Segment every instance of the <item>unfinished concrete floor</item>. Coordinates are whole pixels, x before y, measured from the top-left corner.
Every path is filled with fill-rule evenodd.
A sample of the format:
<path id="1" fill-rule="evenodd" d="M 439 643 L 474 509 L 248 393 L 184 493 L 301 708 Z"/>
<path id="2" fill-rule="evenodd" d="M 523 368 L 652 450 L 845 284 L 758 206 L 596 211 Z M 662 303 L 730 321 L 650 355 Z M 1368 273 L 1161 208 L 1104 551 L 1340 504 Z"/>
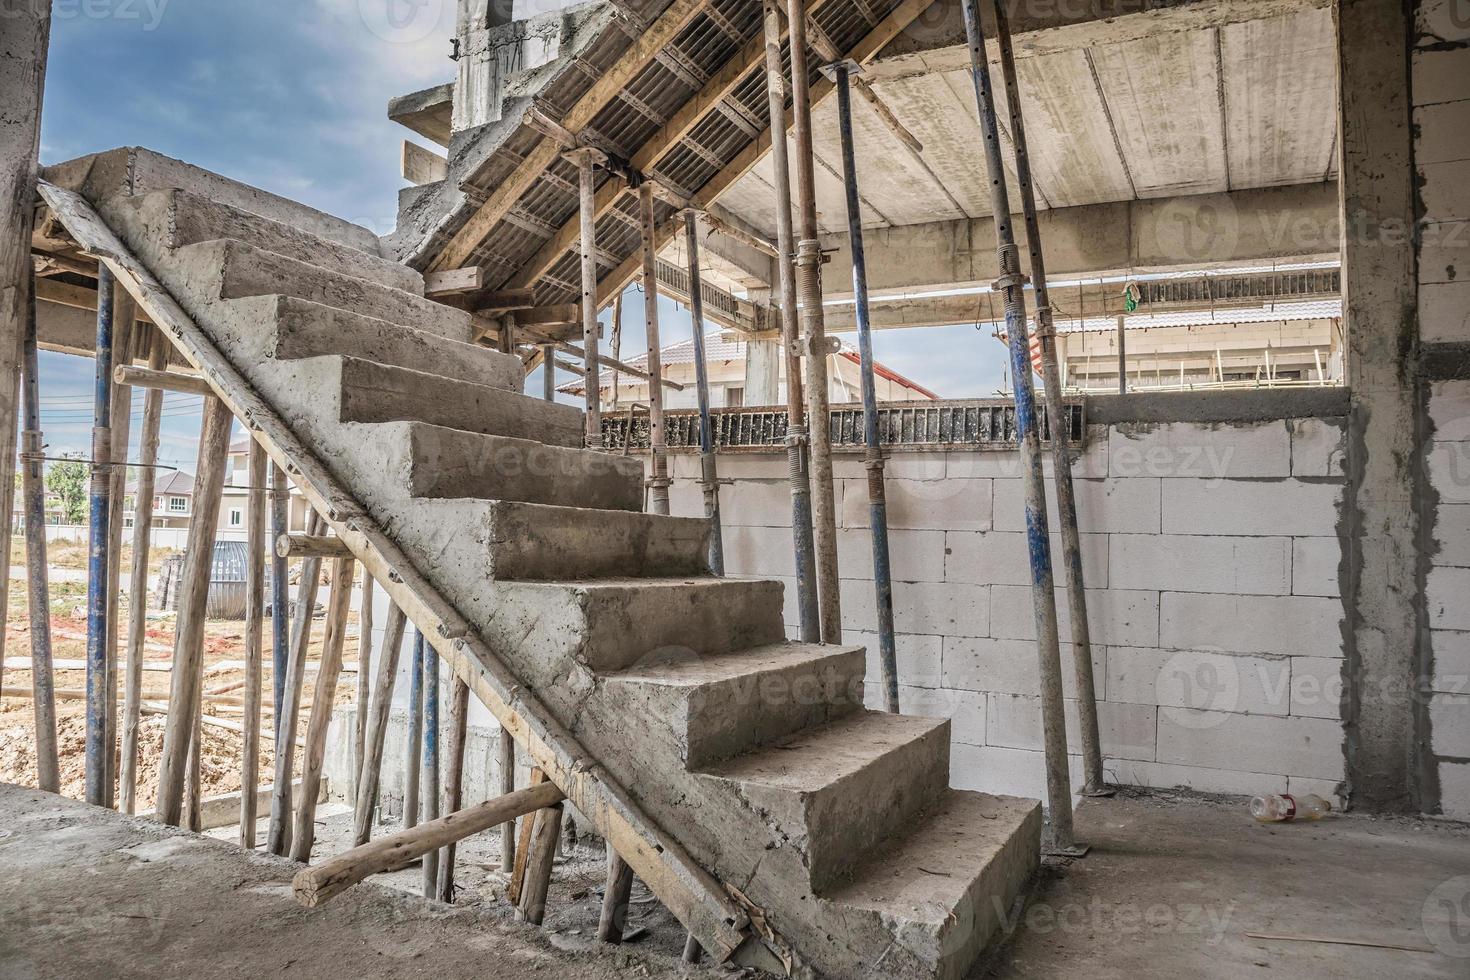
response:
<path id="1" fill-rule="evenodd" d="M 1086 859 L 1045 866 L 1009 941 L 995 950 L 971 973 L 972 978 L 1228 978 L 1295 978 L 1359 980 L 1363 978 L 1465 978 L 1470 975 L 1470 827 L 1409 819 L 1338 815 L 1318 823 L 1266 826 L 1250 820 L 1243 801 L 1125 792 L 1112 799 L 1086 802 L 1077 812 L 1077 838 L 1094 847 Z M 1311 942 L 1253 939 L 1247 933 L 1343 939 L 1429 949 L 1417 952 Z"/>

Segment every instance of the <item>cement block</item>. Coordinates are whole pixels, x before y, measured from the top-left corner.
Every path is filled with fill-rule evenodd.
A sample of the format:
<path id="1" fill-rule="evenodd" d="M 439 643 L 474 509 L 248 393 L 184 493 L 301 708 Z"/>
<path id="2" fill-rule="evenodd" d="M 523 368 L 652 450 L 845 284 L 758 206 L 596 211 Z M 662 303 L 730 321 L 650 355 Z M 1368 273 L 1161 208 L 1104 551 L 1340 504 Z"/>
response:
<path id="1" fill-rule="evenodd" d="M 1227 713 L 1284 715 L 1290 713 L 1291 673 L 1289 660 L 1224 654 L 1207 651 L 1113 647 L 1108 650 L 1107 696 L 1109 701 L 1161 706 L 1165 712 L 1182 718 L 1193 717 L 1175 710 L 1184 708 Z"/>
<path id="2" fill-rule="evenodd" d="M 1336 598 L 1341 596 L 1340 566 L 1342 555 L 1342 548 L 1339 539 L 1326 537 L 1292 539 L 1291 594 Z"/>
<path id="3" fill-rule="evenodd" d="M 1003 450 L 953 451 L 947 454 L 946 479 L 968 479 L 981 478 L 1004 479 L 1020 479 L 1024 474 L 1019 452 L 1012 447 Z M 1107 426 L 1090 426 L 1086 445 L 1072 445 L 1072 471 L 1074 479 L 1102 479 L 1108 476 L 1108 449 Z M 1043 470 L 1049 482 L 1054 477 L 1049 449 L 1044 449 Z"/>
<path id="4" fill-rule="evenodd" d="M 1091 640 L 1094 645 L 1155 646 L 1158 642 L 1159 599 L 1157 593 L 1111 589 L 1088 589 L 1087 594 Z M 1035 640 L 1035 626 L 1030 587 L 993 586 L 991 596 L 991 635 L 998 638 Z M 1070 634 L 1070 616 L 1066 590 L 1059 587 L 1056 591 L 1060 637 L 1067 638 Z"/>
<path id="5" fill-rule="evenodd" d="M 1441 762 L 1438 767 L 1440 787 L 1440 813 L 1451 819 L 1470 822 L 1470 763 L 1456 762 Z"/>
<path id="6" fill-rule="evenodd" d="M 1443 630 L 1431 630 L 1431 639 L 1434 667 L 1430 682 L 1431 690 L 1442 693 L 1470 695 L 1470 632 Z"/>
<path id="7" fill-rule="evenodd" d="M 1346 682 L 1343 676 L 1344 663 L 1341 659 L 1309 657 L 1291 657 L 1291 715 L 1333 719 L 1342 719 L 1343 715 Z"/>
<path id="8" fill-rule="evenodd" d="M 1222 713 L 1181 708 L 1171 712 L 1159 712 L 1158 761 L 1177 765 L 1331 779 L 1342 779 L 1344 734 L 1341 722 L 1325 719 Z"/>
<path id="9" fill-rule="evenodd" d="M 1436 755 L 1464 760 L 1470 758 L 1470 694 L 1433 694 L 1429 701 L 1430 748 Z"/>
<path id="10" fill-rule="evenodd" d="M 1470 442 L 1450 442 L 1435 440 L 1427 455 L 1427 466 L 1430 485 L 1439 496 L 1440 505 L 1470 503 Z"/>
<path id="11" fill-rule="evenodd" d="M 985 744 L 987 700 L 985 695 L 972 691 L 901 686 L 899 690 L 899 704 L 901 713 L 950 719 L 953 742 L 977 745 Z"/>
<path id="12" fill-rule="evenodd" d="M 1421 165 L 1470 160 L 1470 100 L 1459 100 L 1416 108 L 1413 112 L 1413 122 L 1416 129 L 1415 150 L 1415 163 Z"/>
<path id="13" fill-rule="evenodd" d="M 1342 421 L 1325 419 L 1293 419 L 1288 421 L 1291 440 L 1291 475 L 1297 477 L 1345 477 L 1346 444 L 1345 425 Z"/>
<path id="14" fill-rule="evenodd" d="M 939 636 L 897 633 L 895 637 L 895 650 L 900 684 L 905 687 L 922 688 L 936 688 L 941 686 L 943 638 Z M 844 631 L 844 642 L 865 647 L 867 651 L 868 677 L 872 681 L 880 676 L 879 641 L 877 633 L 857 631 Z"/>
<path id="15" fill-rule="evenodd" d="M 1160 644 L 1167 648 L 1244 653 L 1331 657 L 1343 657 L 1340 627 L 1344 614 L 1342 603 L 1334 599 L 1294 596 L 1277 597 L 1167 592 L 1161 596 Z"/>
<path id="16" fill-rule="evenodd" d="M 1453 380 L 1431 383 L 1428 404 L 1428 413 L 1434 429 L 1432 437 L 1436 442 L 1470 441 L 1470 381 Z"/>
<path id="17" fill-rule="evenodd" d="M 722 522 L 729 526 L 784 527 L 789 529 L 791 525 L 791 500 L 789 483 L 785 481 L 761 481 L 750 480 L 720 487 L 720 505 Z M 698 514 L 704 514 L 703 487 L 695 485 L 693 491 L 698 500 Z"/>
<path id="18" fill-rule="evenodd" d="M 885 485 L 889 526 L 893 529 L 963 530 L 982 531 L 990 528 L 992 520 L 992 483 L 985 479 L 948 479 L 941 481 L 889 479 Z M 869 526 L 869 505 L 866 481 L 850 480 L 842 483 L 841 522 L 845 528 L 865 528 Z"/>
<path id="19" fill-rule="evenodd" d="M 1463 49 L 1427 50 L 1420 48 L 1411 53 L 1411 88 L 1415 107 L 1470 99 L 1470 72 L 1466 71 Z M 1431 0 L 1418 6 L 1437 6 L 1446 11 L 1460 0 Z M 1470 22 L 1465 22 L 1461 29 L 1470 37 Z"/>
<path id="20" fill-rule="evenodd" d="M 1162 481 L 1162 530 L 1166 534 L 1301 536 L 1336 536 L 1343 491 L 1340 485 L 1287 479 L 1279 481 L 1204 481 L 1174 480 Z"/>
<path id="21" fill-rule="evenodd" d="M 1429 283 L 1421 285 L 1418 294 L 1418 315 L 1420 327 L 1420 339 L 1425 343 L 1448 342 L 1462 342 L 1470 340 L 1470 279 L 1446 283 Z"/>
<path id="22" fill-rule="evenodd" d="M 354 358 L 341 358 L 340 422 L 375 423 L 410 421 L 488 435 L 531 440 L 550 446 L 581 448 L 585 442 L 583 413 L 578 408 L 531 398 L 517 392 Z"/>
<path id="23" fill-rule="evenodd" d="M 1039 696 L 1040 690 L 1038 653 L 1034 640 L 952 637 L 944 637 L 941 687 L 1016 695 Z M 1099 698 L 1106 697 L 1108 648 L 1094 643 L 1092 653 L 1095 694 Z M 1076 694 L 1074 649 L 1069 642 L 1061 645 L 1063 694 L 1070 698 Z"/>
<path id="24" fill-rule="evenodd" d="M 1110 478 L 1105 480 L 1076 480 L 1074 484 L 1078 513 L 1078 526 L 1085 533 L 1158 533 L 1160 529 L 1160 479 L 1116 479 Z M 1021 480 L 996 480 L 995 484 L 994 529 L 1004 531 L 1025 531 L 1025 490 Z M 1052 484 L 1048 480 L 1048 513 L 1054 523 L 1057 511 Z"/>
<path id="25" fill-rule="evenodd" d="M 1100 738 L 1104 754 L 1109 757 L 1150 760 L 1154 759 L 1157 709 L 1150 705 L 1128 704 L 1103 701 L 1097 704 Z M 1000 747 L 1039 750 L 1044 748 L 1041 702 L 1039 698 L 992 694 L 988 698 L 986 744 Z M 1076 701 L 1064 701 L 1069 754 L 1080 754 L 1081 739 Z"/>
<path id="26" fill-rule="evenodd" d="M 1223 479 L 1284 477 L 1290 474 L 1290 439 L 1284 420 L 1256 423 L 1128 423 L 1113 427 L 1109 434 L 1109 474 L 1111 478 Z"/>
<path id="27" fill-rule="evenodd" d="M 897 633 L 945 636 L 983 636 L 990 630 L 989 587 L 946 583 L 918 583 L 896 582 L 894 586 L 894 614 Z M 843 580 L 840 587 L 844 629 L 872 632 L 877 630 L 876 596 L 872 581 Z"/>
<path id="28" fill-rule="evenodd" d="M 896 452 L 886 456 L 885 478 L 915 481 L 943 481 L 946 477 L 948 452 Z M 849 454 L 838 455 L 833 462 L 834 479 L 844 481 L 867 481 L 867 468 L 861 454 Z M 785 470 L 779 475 L 784 478 L 786 474 Z"/>
<path id="29" fill-rule="evenodd" d="M 1120 759 L 1107 759 L 1104 766 L 1109 782 L 1165 789 L 1183 789 L 1198 792 L 1245 796 L 1289 791 L 1289 776 L 1250 772 L 1235 769 L 1206 768 L 1198 766 Z"/>
<path id="30" fill-rule="evenodd" d="M 1045 759 L 1041 751 L 991 746 L 979 746 L 957 743 L 952 747 L 950 781 L 953 788 L 983 792 L 1012 794 L 1044 800 L 1047 794 Z M 1069 776 L 1074 791 L 1081 788 L 1084 782 L 1080 756 L 1069 756 Z"/>
<path id="31" fill-rule="evenodd" d="M 1419 284 L 1446 283 L 1455 282 L 1465 278 L 1470 267 L 1470 221 L 1443 222 L 1422 226 L 1418 273 Z"/>
<path id="32" fill-rule="evenodd" d="M 1285 595 L 1291 591 L 1292 545 L 1288 538 L 1178 535 L 1149 535 L 1117 534 L 1111 536 L 1109 584 L 1116 589 L 1163 590 L 1272 595 Z"/>
<path id="33" fill-rule="evenodd" d="M 722 529 L 726 572 L 739 575 L 794 577 L 795 567 L 792 533 L 789 528 L 726 525 Z"/>
<path id="34" fill-rule="evenodd" d="M 1425 164 L 1418 168 L 1420 196 L 1424 207 L 1424 222 L 1431 223 L 1470 219 L 1470 188 L 1465 180 L 1466 161 L 1458 161 L 1451 163 Z"/>
<path id="35" fill-rule="evenodd" d="M 706 779 L 721 781 L 781 830 L 784 842 L 802 853 L 812 888 L 825 888 L 851 869 L 870 846 L 904 827 L 948 786 L 950 730 L 949 721 L 864 711 L 777 742 L 760 751 L 748 753 L 712 769 Z"/>
<path id="36" fill-rule="evenodd" d="M 1026 535 L 1022 532 L 973 532 L 951 531 L 945 535 L 947 553 L 944 563 L 944 581 L 977 584 L 1029 585 L 1031 579 Z M 1081 536 L 1084 581 L 1089 588 L 1106 588 L 1109 584 L 1108 567 L 1109 535 L 1084 532 Z M 1058 570 L 1058 576 L 1064 578 L 1060 535 L 1054 532 L 1051 537 L 1053 560 Z"/>
<path id="37" fill-rule="evenodd" d="M 1470 584 L 1470 569 L 1446 567 L 1431 568 L 1426 578 L 1425 598 L 1429 623 L 1431 627 L 1439 629 L 1470 630 L 1470 604 L 1465 601 Z"/>
<path id="38" fill-rule="evenodd" d="M 891 576 L 896 581 L 939 583 L 945 581 L 945 532 L 890 529 L 888 537 Z M 864 529 L 841 528 L 837 533 L 839 573 L 841 577 L 870 581 L 874 579 L 871 531 Z"/>

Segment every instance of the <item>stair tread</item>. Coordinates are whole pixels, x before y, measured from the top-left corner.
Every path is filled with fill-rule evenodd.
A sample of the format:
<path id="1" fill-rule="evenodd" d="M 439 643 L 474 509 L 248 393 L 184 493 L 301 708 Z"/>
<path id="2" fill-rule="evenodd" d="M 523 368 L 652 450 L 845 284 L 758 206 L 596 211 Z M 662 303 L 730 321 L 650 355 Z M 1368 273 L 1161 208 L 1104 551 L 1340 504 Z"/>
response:
<path id="1" fill-rule="evenodd" d="M 898 920 L 943 924 L 966 897 L 968 891 L 1030 820 L 1039 820 L 1037 800 L 951 789 L 935 802 L 905 836 L 892 838 L 870 852 L 845 880 L 823 897 L 842 905 L 879 912 Z"/>
<path id="2" fill-rule="evenodd" d="M 863 647 L 801 643 L 779 643 L 707 657 L 685 657 L 661 663 L 642 664 L 612 676 L 623 681 L 652 683 L 675 687 L 695 687 L 723 682 L 767 671 L 776 671 L 846 655 Z"/>
<path id="3" fill-rule="evenodd" d="M 948 720 L 868 711 L 855 713 L 824 725 L 801 731 L 715 767 L 708 774 L 726 779 L 800 793 L 810 793 L 820 791 L 862 771 L 874 761 L 890 752 L 949 724 Z"/>

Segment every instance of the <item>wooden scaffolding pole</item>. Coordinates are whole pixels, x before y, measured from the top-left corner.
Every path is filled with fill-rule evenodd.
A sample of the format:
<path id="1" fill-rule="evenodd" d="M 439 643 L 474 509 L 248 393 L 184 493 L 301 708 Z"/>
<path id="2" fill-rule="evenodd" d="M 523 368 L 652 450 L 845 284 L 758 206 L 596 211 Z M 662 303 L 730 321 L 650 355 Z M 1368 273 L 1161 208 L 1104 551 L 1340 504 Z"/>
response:
<path id="1" fill-rule="evenodd" d="M 444 782 L 442 813 L 453 814 L 463 806 L 463 775 L 468 728 L 469 686 L 456 674 L 453 679 L 450 703 L 450 743 Z M 452 903 L 454 896 L 454 871 L 456 852 L 455 842 L 451 842 L 442 849 L 439 863 L 436 896 L 441 902 Z"/>
<path id="2" fill-rule="evenodd" d="M 266 557 L 267 457 L 263 446 L 252 438 L 249 450 L 249 492 L 247 506 L 247 552 L 245 641 L 246 673 L 244 699 L 240 844 L 247 849 L 254 849 L 256 840 L 258 794 L 253 789 L 259 785 L 259 754 L 261 730 L 264 641 L 264 586 Z"/>
<path id="3" fill-rule="evenodd" d="M 367 716 L 371 694 L 370 683 L 370 672 L 373 626 L 374 579 L 364 567 L 358 622 L 358 670 L 355 678 L 356 690 L 354 726 L 353 781 L 351 793 L 355 799 L 366 753 Z"/>
<path id="4" fill-rule="evenodd" d="M 113 461 L 110 477 L 106 639 L 106 710 L 104 730 L 105 754 L 105 790 L 108 807 L 115 806 L 117 785 L 119 650 L 122 540 L 124 532 L 123 517 L 131 426 L 132 389 L 128 386 L 112 384 L 110 457 Z M 137 304 L 123 286 L 114 283 L 115 330 L 113 360 L 114 365 L 130 365 L 139 329 Z"/>
<path id="5" fill-rule="evenodd" d="M 40 421 L 36 305 L 33 289 L 27 301 L 28 316 L 24 339 L 24 421 L 22 469 L 25 504 L 25 529 L 32 682 L 35 722 L 38 789 L 59 794 L 60 784 L 50 611 L 46 527 L 45 521 L 44 452 Z"/>
<path id="6" fill-rule="evenodd" d="M 364 761 L 358 773 L 354 817 L 354 845 L 360 847 L 370 839 L 374 811 L 376 807 L 390 709 L 406 622 L 405 614 L 397 604 L 390 604 L 382 645 L 379 653 L 377 681 L 374 687 L 366 734 Z"/>
<path id="7" fill-rule="evenodd" d="M 315 815 L 324 764 L 327 736 L 335 703 L 336 690 L 340 674 L 353 582 L 355 563 L 352 558 L 333 559 L 331 593 L 322 652 L 319 664 L 305 741 L 300 802 L 296 808 L 290 855 L 292 859 L 304 863 L 309 861 L 314 842 Z"/>

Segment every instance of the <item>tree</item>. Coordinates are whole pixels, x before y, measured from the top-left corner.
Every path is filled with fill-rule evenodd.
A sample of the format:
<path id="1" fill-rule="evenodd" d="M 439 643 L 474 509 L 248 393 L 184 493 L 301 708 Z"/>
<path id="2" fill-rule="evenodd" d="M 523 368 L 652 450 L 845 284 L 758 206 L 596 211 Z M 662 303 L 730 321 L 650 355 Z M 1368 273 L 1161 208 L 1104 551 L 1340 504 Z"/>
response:
<path id="1" fill-rule="evenodd" d="M 89 474 L 88 464 L 81 457 L 69 456 L 66 459 L 53 463 L 46 476 L 46 484 L 48 491 L 56 496 L 60 502 L 65 523 L 75 525 L 84 523 L 87 512 L 87 494 Z"/>

